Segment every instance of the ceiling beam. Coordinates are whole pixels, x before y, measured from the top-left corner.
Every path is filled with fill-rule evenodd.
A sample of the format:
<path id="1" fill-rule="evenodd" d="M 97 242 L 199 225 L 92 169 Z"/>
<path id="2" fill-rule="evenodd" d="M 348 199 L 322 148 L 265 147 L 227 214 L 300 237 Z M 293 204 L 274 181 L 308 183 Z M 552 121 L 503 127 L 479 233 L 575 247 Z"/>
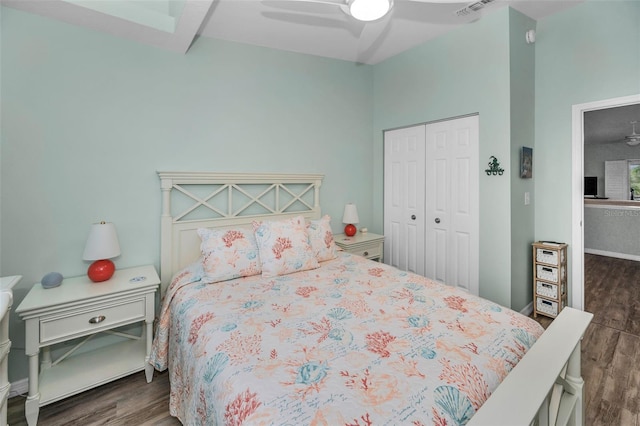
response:
<path id="1" fill-rule="evenodd" d="M 58 0 L 0 0 L 2 5 L 26 12 L 66 22 L 70 24 L 84 27 L 142 43 L 181 53 L 186 53 L 197 35 L 198 31 L 205 20 L 214 0 L 185 0 L 181 15 L 175 18 L 173 31 L 166 31 L 106 13 L 104 9 L 99 11 L 66 1 Z M 166 14 L 165 19 L 174 19 Z M 157 12 L 149 11 L 151 13 L 157 14 Z"/>

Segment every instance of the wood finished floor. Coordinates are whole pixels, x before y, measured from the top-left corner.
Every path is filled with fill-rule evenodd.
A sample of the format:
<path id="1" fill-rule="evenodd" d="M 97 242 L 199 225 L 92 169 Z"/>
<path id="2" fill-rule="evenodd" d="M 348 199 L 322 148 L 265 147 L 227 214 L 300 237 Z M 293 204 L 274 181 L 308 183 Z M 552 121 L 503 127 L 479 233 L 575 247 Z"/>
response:
<path id="1" fill-rule="evenodd" d="M 585 254 L 585 310 L 594 314 L 593 319 L 586 332 L 582 344 L 582 372 L 585 383 L 585 424 L 589 426 L 640 426 L 640 262 Z M 550 319 L 538 315 L 539 322 L 545 327 L 550 323 Z"/>
<path id="2" fill-rule="evenodd" d="M 585 423 L 589 426 L 640 426 L 640 290 L 640 262 L 590 255 L 585 255 L 585 309 L 595 315 L 585 334 L 582 347 L 583 376 L 585 381 Z M 41 408 L 38 424 L 47 426 L 70 425 L 158 425 L 163 426 L 180 425 L 179 421 L 169 415 L 168 409 L 169 389 L 168 373 L 156 373 L 151 384 L 146 383 L 143 372 L 141 372 Z M 8 424 L 15 426 L 27 425 L 24 415 L 24 396 L 10 398 L 8 406 Z M 538 320 L 545 328 L 552 320 L 538 315 Z"/>

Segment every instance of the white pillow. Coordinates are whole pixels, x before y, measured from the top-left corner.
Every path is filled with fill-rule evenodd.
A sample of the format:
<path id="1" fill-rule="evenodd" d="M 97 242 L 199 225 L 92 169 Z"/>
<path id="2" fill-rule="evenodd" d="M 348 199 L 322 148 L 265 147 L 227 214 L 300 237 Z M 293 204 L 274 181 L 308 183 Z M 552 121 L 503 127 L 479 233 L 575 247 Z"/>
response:
<path id="1" fill-rule="evenodd" d="M 197 232 L 201 239 L 201 249 L 203 260 L 204 276 L 202 282 L 211 283 L 260 274 L 261 266 L 258 247 L 253 232 L 249 229 L 216 229 L 198 228 Z"/>
<path id="2" fill-rule="evenodd" d="M 305 220 L 303 216 L 297 216 L 293 218 L 277 221 L 254 222 L 254 232 L 259 251 L 263 277 L 272 277 L 317 268 L 319 264 L 309 241 Z"/>
<path id="3" fill-rule="evenodd" d="M 317 220 L 312 220 L 308 223 L 307 227 L 310 243 L 319 262 L 330 260 L 337 257 L 337 251 L 330 224 L 331 219 L 329 215 L 324 215 L 323 217 Z"/>

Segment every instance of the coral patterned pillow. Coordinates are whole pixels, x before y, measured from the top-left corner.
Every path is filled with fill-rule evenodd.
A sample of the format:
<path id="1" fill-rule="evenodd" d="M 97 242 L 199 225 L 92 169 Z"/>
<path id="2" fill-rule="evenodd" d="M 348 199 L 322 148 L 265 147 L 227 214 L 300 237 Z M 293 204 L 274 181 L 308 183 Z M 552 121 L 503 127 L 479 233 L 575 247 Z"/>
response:
<path id="1" fill-rule="evenodd" d="M 201 239 L 201 250 L 203 257 L 204 276 L 202 282 L 211 283 L 261 274 L 261 265 L 258 247 L 254 235 L 250 229 L 214 229 L 198 228 L 197 232 Z"/>
<path id="2" fill-rule="evenodd" d="M 319 265 L 309 241 L 305 220 L 303 216 L 298 216 L 293 218 L 279 221 L 254 222 L 254 231 L 259 250 L 263 277 L 272 277 L 317 268 Z"/>
<path id="3" fill-rule="evenodd" d="M 330 225 L 330 221 L 331 219 L 329 215 L 324 215 L 321 219 L 310 221 L 307 228 L 310 242 L 316 256 L 319 262 L 330 260 L 337 257 L 337 250 Z"/>

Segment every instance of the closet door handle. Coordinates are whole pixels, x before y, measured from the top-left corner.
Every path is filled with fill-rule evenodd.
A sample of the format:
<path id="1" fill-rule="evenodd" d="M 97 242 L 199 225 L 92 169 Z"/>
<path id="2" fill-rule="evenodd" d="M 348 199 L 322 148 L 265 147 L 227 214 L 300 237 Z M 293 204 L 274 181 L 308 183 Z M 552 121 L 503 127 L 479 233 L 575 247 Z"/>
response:
<path id="1" fill-rule="evenodd" d="M 435 221 L 436 224 L 439 224 L 440 222 L 440 218 L 436 218 Z"/>
<path id="2" fill-rule="evenodd" d="M 416 215 L 411 215 L 411 220 L 416 220 Z"/>

